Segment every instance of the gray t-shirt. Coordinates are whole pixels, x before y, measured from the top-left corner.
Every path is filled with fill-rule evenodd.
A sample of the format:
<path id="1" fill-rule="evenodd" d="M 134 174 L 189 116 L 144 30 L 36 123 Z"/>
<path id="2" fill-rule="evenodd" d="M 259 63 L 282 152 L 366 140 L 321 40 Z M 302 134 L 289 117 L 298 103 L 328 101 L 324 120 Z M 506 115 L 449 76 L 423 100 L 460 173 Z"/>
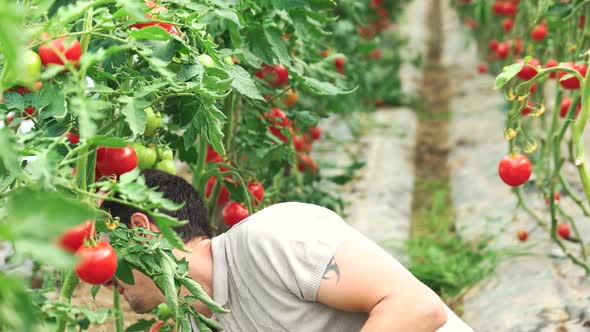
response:
<path id="1" fill-rule="evenodd" d="M 268 207 L 244 220 L 225 233 L 212 239 L 213 263 L 213 300 L 232 311 L 227 314 L 216 314 L 213 318 L 228 332 L 284 331 L 358 332 L 368 318 L 368 314 L 340 311 L 316 302 L 317 293 L 325 270 L 340 244 L 351 237 L 359 234 L 350 227 L 334 212 L 315 205 L 299 203 L 282 203 Z"/>

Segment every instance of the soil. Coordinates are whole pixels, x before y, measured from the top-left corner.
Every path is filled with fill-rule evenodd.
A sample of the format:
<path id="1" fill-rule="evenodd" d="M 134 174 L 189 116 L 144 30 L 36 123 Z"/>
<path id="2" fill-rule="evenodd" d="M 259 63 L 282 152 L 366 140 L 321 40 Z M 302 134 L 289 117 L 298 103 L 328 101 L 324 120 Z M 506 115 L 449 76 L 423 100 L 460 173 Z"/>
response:
<path id="1" fill-rule="evenodd" d="M 423 211 L 429 210 L 432 204 L 432 183 L 444 188 L 448 188 L 449 176 L 448 158 L 449 150 L 449 99 L 450 95 L 447 71 L 442 62 L 442 56 L 444 37 L 442 30 L 442 18 L 440 0 L 430 0 L 426 19 L 429 36 L 427 42 L 426 59 L 423 69 L 423 76 L 421 84 L 421 91 L 423 103 L 419 113 L 415 149 L 415 173 L 416 179 L 412 205 L 412 219 L 411 236 L 414 237 L 428 231 L 421 217 Z M 448 194 L 446 198 L 451 206 L 451 198 Z"/>

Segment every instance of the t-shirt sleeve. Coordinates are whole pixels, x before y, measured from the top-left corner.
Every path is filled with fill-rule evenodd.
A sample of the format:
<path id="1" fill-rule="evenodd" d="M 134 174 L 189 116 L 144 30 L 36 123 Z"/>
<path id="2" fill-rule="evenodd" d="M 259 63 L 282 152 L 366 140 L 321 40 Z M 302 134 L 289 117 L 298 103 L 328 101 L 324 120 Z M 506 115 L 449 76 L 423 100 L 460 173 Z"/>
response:
<path id="1" fill-rule="evenodd" d="M 273 206 L 263 215 L 249 221 L 248 240 L 251 249 L 250 256 L 258 270 L 271 282 L 283 289 L 288 291 L 303 300 L 315 302 L 320 284 L 327 267 L 340 245 L 355 234 L 353 229 L 344 222 L 341 217 L 332 211 L 325 208 L 313 205 L 300 203 L 284 203 Z"/>

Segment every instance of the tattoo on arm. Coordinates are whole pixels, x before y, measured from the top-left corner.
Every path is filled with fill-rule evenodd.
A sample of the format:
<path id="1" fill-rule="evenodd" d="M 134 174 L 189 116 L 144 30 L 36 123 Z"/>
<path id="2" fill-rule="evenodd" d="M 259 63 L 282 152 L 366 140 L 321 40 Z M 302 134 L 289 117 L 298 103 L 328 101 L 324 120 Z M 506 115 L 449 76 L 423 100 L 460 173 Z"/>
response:
<path id="1" fill-rule="evenodd" d="M 335 260 L 335 257 L 333 257 L 327 267 L 322 278 L 323 279 L 332 279 L 335 275 L 337 279 L 336 283 L 337 282 L 338 283 L 340 279 L 340 271 L 338 266 Z"/>

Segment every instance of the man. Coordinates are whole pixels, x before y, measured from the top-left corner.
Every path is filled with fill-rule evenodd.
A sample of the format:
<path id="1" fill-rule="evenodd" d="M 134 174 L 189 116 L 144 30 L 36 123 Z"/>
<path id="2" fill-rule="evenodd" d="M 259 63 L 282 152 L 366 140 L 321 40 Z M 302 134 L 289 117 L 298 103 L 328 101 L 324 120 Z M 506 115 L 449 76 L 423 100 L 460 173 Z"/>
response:
<path id="1" fill-rule="evenodd" d="M 189 274 L 215 301 L 231 311 L 227 314 L 216 314 L 213 318 L 224 326 L 224 331 L 252 332 L 259 331 L 320 331 L 324 332 L 371 331 L 427 332 L 442 331 L 471 331 L 441 301 L 435 293 L 419 281 L 390 255 L 371 241 L 351 228 L 334 212 L 315 205 L 299 203 L 281 203 L 266 208 L 236 225 L 225 233 L 212 238 L 205 207 L 199 195 L 192 186 L 180 178 L 160 171 L 149 170 L 142 172 L 148 186 L 156 188 L 172 201 L 185 204 L 180 210 L 168 212 L 172 216 L 190 222 L 176 229 L 190 253 L 175 251 L 175 255 L 186 258 L 189 264 Z M 148 277 L 134 270 L 135 285 L 129 285 L 115 279 L 110 284 L 116 283 L 133 309 L 140 313 L 148 312 L 164 301 L 164 296 Z M 159 227 L 143 212 L 122 204 L 105 202 L 102 207 L 131 227 L 140 227 L 157 232 Z M 204 304 L 196 303 L 195 310 L 209 317 L 213 316 Z"/>

